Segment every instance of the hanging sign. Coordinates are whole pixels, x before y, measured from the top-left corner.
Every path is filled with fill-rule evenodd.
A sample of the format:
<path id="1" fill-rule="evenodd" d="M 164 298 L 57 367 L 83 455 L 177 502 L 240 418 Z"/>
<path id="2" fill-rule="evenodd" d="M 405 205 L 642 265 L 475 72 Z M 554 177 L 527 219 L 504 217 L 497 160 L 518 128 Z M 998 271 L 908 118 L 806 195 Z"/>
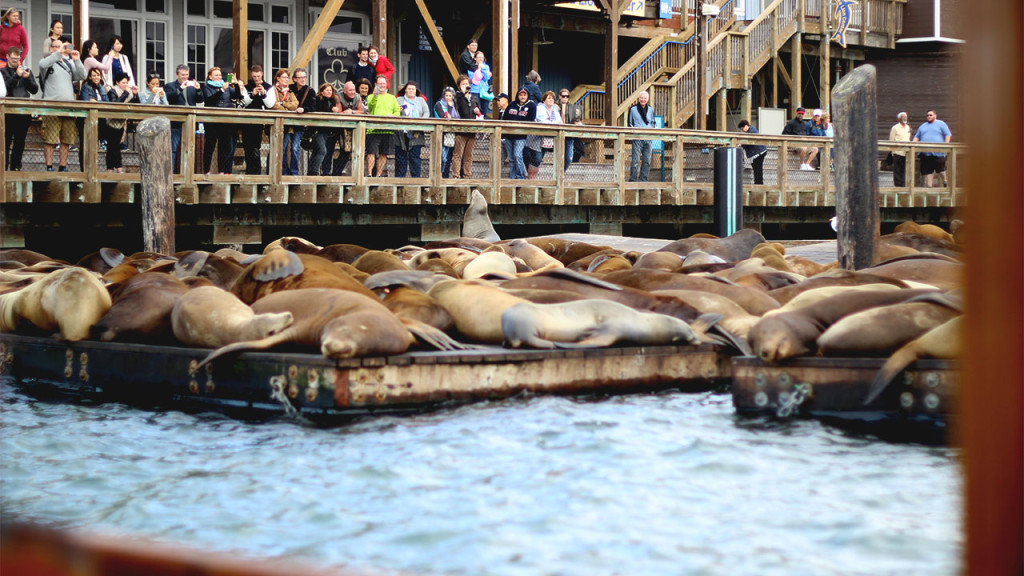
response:
<path id="1" fill-rule="evenodd" d="M 845 49 L 846 43 L 845 34 L 851 22 L 852 5 L 858 3 L 854 0 L 837 0 L 835 11 L 833 16 L 837 27 L 830 40 L 836 42 Z"/>
<path id="2" fill-rule="evenodd" d="M 581 1 L 559 3 L 554 5 L 555 7 L 580 10 L 593 11 L 601 11 L 601 9 L 594 0 L 579 0 Z M 641 18 L 645 17 L 645 2 L 642 0 L 632 0 L 627 8 L 623 11 L 622 15 L 627 16 L 632 16 Z"/>

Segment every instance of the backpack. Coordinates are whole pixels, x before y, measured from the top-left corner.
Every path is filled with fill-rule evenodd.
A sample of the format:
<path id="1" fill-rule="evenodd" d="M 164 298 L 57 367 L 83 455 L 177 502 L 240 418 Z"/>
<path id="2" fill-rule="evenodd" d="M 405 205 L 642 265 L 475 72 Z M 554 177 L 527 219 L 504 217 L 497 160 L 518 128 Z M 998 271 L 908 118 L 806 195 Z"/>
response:
<path id="1" fill-rule="evenodd" d="M 38 80 L 41 96 L 45 97 L 45 81 L 53 72 L 53 65 L 52 65 L 46 69 L 45 73 L 41 70 L 38 75 Z"/>

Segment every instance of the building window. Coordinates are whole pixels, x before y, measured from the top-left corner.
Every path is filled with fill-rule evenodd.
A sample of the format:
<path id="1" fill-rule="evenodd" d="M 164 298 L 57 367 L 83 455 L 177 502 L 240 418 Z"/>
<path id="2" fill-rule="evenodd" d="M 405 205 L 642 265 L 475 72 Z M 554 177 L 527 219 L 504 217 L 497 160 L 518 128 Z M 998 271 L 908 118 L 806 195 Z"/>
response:
<path id="1" fill-rule="evenodd" d="M 146 22 L 145 57 L 146 67 L 143 72 L 146 74 L 153 72 L 160 74 L 161 78 L 165 78 L 166 68 L 166 25 L 162 22 Z M 144 74 L 140 74 L 140 77 L 145 78 Z"/>
<path id="2" fill-rule="evenodd" d="M 290 24 L 290 11 L 288 6 L 283 6 L 275 5 L 271 7 L 271 20 L 273 23 Z"/>
<path id="3" fill-rule="evenodd" d="M 271 62 L 273 70 L 276 70 L 289 67 L 289 34 L 282 32 L 272 32 Z"/>
<path id="4" fill-rule="evenodd" d="M 186 61 L 192 72 L 194 79 L 201 80 L 205 80 L 207 72 L 207 30 L 206 26 L 200 25 L 189 25 L 187 28 L 187 52 Z"/>
<path id="5" fill-rule="evenodd" d="M 233 19 L 233 3 L 229 0 L 214 0 L 213 5 L 213 16 L 217 18 Z"/>
<path id="6" fill-rule="evenodd" d="M 166 5 L 165 0 L 145 0 L 145 8 L 146 12 L 151 13 L 158 13 L 162 14 L 166 13 Z"/>
<path id="7" fill-rule="evenodd" d="M 337 15 L 334 19 L 328 31 L 329 33 L 344 34 L 363 34 L 363 18 L 343 15 Z"/>
<path id="8" fill-rule="evenodd" d="M 253 22 L 265 22 L 265 16 L 264 5 L 255 3 L 249 3 L 247 9 L 248 21 Z"/>
<path id="9" fill-rule="evenodd" d="M 134 12 L 138 10 L 138 4 L 137 0 L 96 0 L 90 4 L 90 9 L 103 8 L 108 8 L 116 10 L 129 11 Z"/>
<path id="10" fill-rule="evenodd" d="M 186 6 L 187 14 L 193 16 L 198 16 L 205 17 L 207 14 L 207 4 L 206 0 L 187 0 Z"/>

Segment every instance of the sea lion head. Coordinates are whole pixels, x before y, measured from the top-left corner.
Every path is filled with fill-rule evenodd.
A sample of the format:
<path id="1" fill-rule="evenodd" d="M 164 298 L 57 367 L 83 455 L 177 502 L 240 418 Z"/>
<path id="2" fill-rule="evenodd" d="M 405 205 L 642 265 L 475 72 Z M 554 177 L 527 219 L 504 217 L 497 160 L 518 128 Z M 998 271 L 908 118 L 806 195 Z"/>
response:
<path id="1" fill-rule="evenodd" d="M 777 315 L 763 318 L 750 329 L 747 338 L 753 353 L 766 363 L 774 363 L 790 358 L 816 353 L 816 345 L 812 350 L 812 345 L 818 335 L 818 331 L 802 330 L 800 322 L 791 322 L 792 319 Z"/>

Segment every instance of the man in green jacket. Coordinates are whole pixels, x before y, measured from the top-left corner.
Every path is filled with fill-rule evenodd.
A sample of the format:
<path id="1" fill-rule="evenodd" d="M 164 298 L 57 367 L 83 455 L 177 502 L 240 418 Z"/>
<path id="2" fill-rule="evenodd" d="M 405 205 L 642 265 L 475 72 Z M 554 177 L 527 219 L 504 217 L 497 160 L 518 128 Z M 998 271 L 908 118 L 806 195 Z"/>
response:
<path id="1" fill-rule="evenodd" d="M 369 129 L 366 134 L 366 168 L 368 176 L 384 176 L 387 162 L 387 152 L 394 150 L 393 133 L 389 130 Z M 400 117 L 401 113 L 396 97 L 388 92 L 388 79 L 382 75 L 376 77 L 375 91 L 367 98 L 368 115 Z"/>

